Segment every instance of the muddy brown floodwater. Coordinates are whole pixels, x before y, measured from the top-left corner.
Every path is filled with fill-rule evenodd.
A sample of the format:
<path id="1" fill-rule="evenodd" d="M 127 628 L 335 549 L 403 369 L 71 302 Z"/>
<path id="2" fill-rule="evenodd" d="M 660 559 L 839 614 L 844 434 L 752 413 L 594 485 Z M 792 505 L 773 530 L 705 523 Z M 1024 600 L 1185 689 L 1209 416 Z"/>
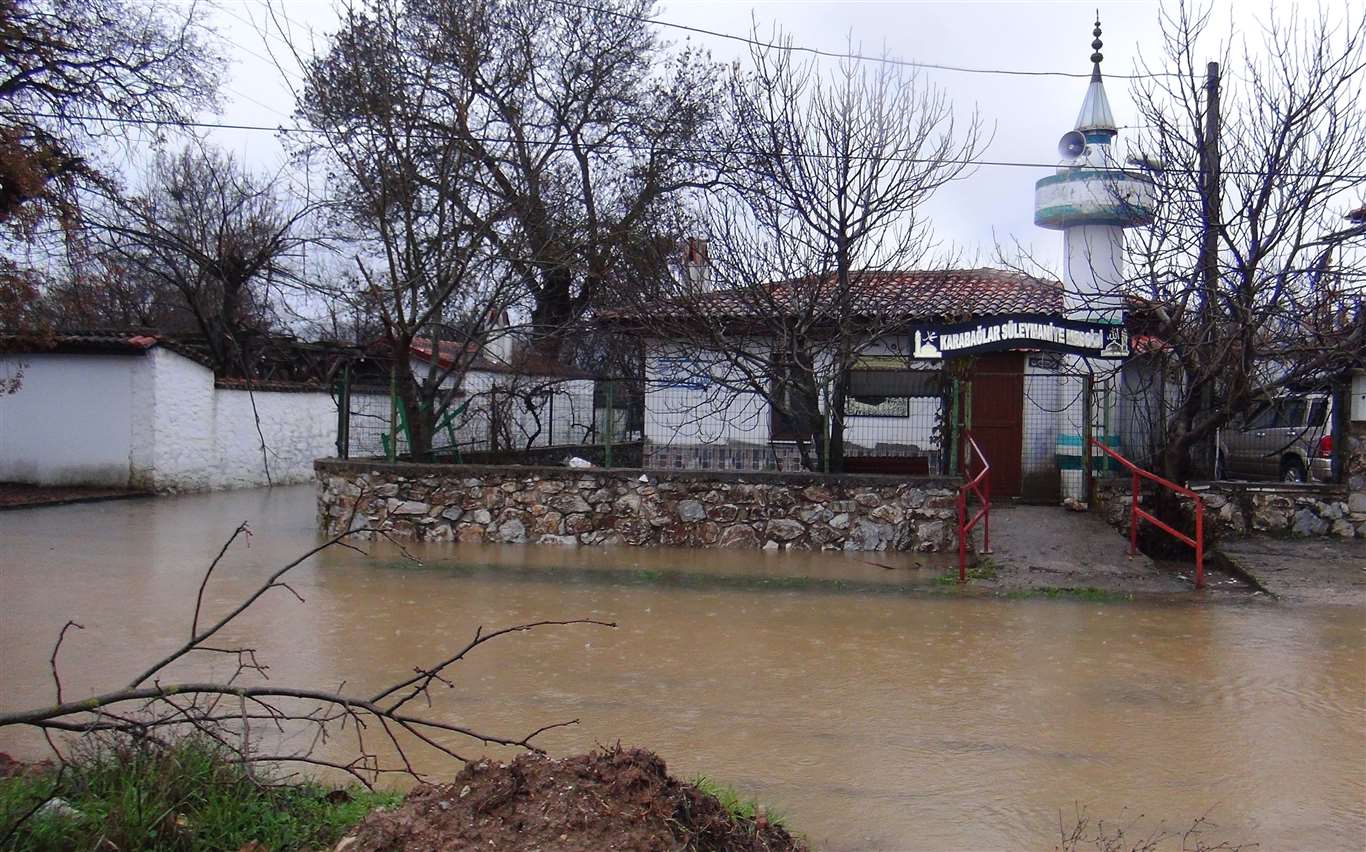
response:
<path id="1" fill-rule="evenodd" d="M 1254 603 L 1212 605 L 1012 600 L 957 594 L 932 584 L 934 569 L 891 570 L 854 558 L 642 549 L 418 548 L 424 567 L 407 566 L 390 547 L 372 557 L 336 549 L 300 567 L 292 582 L 307 604 L 278 592 L 232 633 L 259 648 L 276 682 L 371 689 L 437 658 L 482 626 L 585 615 L 620 622 L 618 631 L 578 627 L 507 637 L 459 664 L 453 689 L 441 690 L 432 714 L 492 731 L 525 733 L 548 722 L 580 718 L 580 726 L 549 732 L 540 744 L 560 755 L 615 741 L 656 749 L 676 775 L 707 773 L 772 803 L 819 848 L 837 850 L 1050 848 L 1078 805 L 1094 817 L 1178 829 L 1205 814 L 1217 825 L 1210 836 L 1272 849 L 1362 849 L 1366 841 L 1366 616 L 1358 607 L 1290 608 Z M 144 662 L 185 636 L 200 572 L 237 522 L 252 522 L 251 547 L 234 549 L 209 587 L 209 606 L 220 613 L 273 567 L 317 542 L 312 489 L 304 487 L 34 509 L 0 514 L 0 707 L 15 710 L 52 699 L 46 661 L 59 628 L 70 617 L 87 628 L 69 637 L 61 661 L 66 697 L 121 685 Z M 0 730 L 0 750 L 41 757 L 39 743 L 26 734 Z M 222 661 L 200 659 L 181 667 L 178 676 L 224 674 Z M 429 756 L 421 768 L 448 777 L 458 771 Z"/>

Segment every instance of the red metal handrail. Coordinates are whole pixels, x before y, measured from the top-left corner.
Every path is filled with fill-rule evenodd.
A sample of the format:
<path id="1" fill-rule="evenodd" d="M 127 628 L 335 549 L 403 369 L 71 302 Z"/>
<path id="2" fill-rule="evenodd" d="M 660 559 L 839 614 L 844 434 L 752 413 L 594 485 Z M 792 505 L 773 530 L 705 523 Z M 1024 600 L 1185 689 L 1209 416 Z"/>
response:
<path id="1" fill-rule="evenodd" d="M 1100 449 L 1131 472 L 1132 486 L 1129 535 L 1130 539 L 1129 555 L 1137 553 L 1136 543 L 1139 520 L 1147 520 L 1176 539 L 1195 549 L 1195 589 L 1204 588 L 1203 567 L 1204 548 L 1203 543 L 1203 500 L 1198 493 L 1156 475 L 1139 467 L 1129 460 L 1092 437 L 1088 445 Z M 1191 537 L 1180 532 L 1139 507 L 1140 478 L 1148 479 L 1180 495 L 1192 498 L 1194 502 L 1195 536 Z"/>
<path id="2" fill-rule="evenodd" d="M 962 433 L 964 441 L 964 483 L 957 491 L 957 520 L 959 559 L 959 583 L 966 583 L 966 560 L 967 542 L 971 529 L 979 520 L 983 521 L 984 537 L 983 553 L 991 553 L 989 534 L 990 484 L 990 464 L 969 431 L 965 429 Z M 982 503 L 982 508 L 970 520 L 966 520 L 967 508 L 967 495 L 969 491 L 976 494 Z M 982 462 L 982 470 L 968 479 L 973 453 Z"/>

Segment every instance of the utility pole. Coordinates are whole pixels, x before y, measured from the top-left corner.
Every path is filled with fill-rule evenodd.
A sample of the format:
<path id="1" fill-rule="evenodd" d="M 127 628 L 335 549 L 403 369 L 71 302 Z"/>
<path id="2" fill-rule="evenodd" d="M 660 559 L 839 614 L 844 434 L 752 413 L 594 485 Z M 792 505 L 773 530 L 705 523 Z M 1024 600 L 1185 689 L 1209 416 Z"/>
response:
<path id="1" fill-rule="evenodd" d="M 1217 62 L 1208 62 L 1205 86 L 1207 104 L 1201 150 L 1202 211 L 1203 225 L 1201 252 L 1202 283 L 1206 309 L 1210 308 L 1218 286 L 1218 235 L 1221 219 L 1219 131 L 1220 133 L 1219 66 Z"/>
<path id="2" fill-rule="evenodd" d="M 1205 83 L 1206 107 L 1200 155 L 1202 222 L 1200 256 L 1202 349 L 1207 357 L 1214 345 L 1219 276 L 1218 257 L 1222 214 L 1220 184 L 1220 90 L 1219 63 L 1209 61 Z M 1212 408 L 1215 375 L 1205 375 L 1201 389 L 1202 413 Z M 1203 465 L 1208 472 L 1214 472 L 1216 455 L 1215 438 L 1211 437 L 1202 447 Z"/>

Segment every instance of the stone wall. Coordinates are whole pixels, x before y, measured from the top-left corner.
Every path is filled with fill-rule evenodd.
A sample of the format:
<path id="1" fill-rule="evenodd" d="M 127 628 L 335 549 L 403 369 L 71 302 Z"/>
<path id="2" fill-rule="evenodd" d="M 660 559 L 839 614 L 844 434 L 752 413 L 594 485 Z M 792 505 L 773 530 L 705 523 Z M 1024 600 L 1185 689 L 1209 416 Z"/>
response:
<path id="1" fill-rule="evenodd" d="M 1205 535 L 1214 541 L 1258 534 L 1288 537 L 1330 536 L 1343 539 L 1366 538 L 1366 491 L 1350 491 L 1346 486 L 1232 482 L 1195 483 L 1192 488 L 1201 494 L 1205 509 Z M 1110 524 L 1127 533 L 1129 520 L 1130 481 L 1123 479 L 1098 480 L 1096 484 L 1096 507 Z M 1140 499 L 1141 505 L 1152 503 L 1152 490 L 1145 487 Z M 1192 503 L 1183 499 L 1189 533 Z"/>
<path id="2" fill-rule="evenodd" d="M 389 463 L 329 460 L 315 462 L 320 526 L 335 535 L 347 525 L 384 528 L 397 537 L 441 541 L 642 546 L 663 545 L 702 547 L 869 551 L 884 550 L 946 551 L 956 548 L 956 482 L 947 479 L 870 476 L 828 476 L 806 473 L 742 473 Z"/>
<path id="3" fill-rule="evenodd" d="M 1348 427 L 1348 449 L 1345 476 L 1348 488 L 1360 504 L 1358 511 L 1366 511 L 1366 421 L 1351 421 Z"/>

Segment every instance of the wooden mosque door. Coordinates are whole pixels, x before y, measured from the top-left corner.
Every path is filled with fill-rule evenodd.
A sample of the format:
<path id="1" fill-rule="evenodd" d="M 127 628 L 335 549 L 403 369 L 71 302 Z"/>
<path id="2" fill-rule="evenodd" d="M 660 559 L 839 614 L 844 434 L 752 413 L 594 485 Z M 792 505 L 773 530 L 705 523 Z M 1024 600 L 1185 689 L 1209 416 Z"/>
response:
<path id="1" fill-rule="evenodd" d="M 1021 495 L 1024 397 L 1024 355 L 1020 353 L 1002 353 L 979 356 L 973 368 L 971 395 L 971 431 L 991 467 L 991 497 L 1017 497 Z"/>

